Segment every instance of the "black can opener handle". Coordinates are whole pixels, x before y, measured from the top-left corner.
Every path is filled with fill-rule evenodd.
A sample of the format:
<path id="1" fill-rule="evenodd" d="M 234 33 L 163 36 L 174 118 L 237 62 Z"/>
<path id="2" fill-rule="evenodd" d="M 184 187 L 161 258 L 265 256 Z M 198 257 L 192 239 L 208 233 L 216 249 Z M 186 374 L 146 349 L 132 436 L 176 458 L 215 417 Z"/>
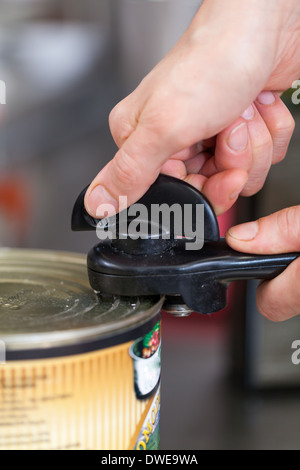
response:
<path id="1" fill-rule="evenodd" d="M 196 240 L 189 236 L 181 236 L 169 225 L 166 233 L 163 222 L 155 232 L 155 237 L 151 237 L 151 230 L 138 239 L 130 237 L 130 230 L 124 235 L 137 214 L 129 208 L 115 217 L 106 221 L 107 232 L 113 229 L 113 237 L 104 239 L 89 251 L 87 262 L 90 285 L 96 292 L 126 296 L 138 296 L 161 295 L 166 296 L 165 307 L 172 311 L 174 305 L 184 305 L 184 309 L 204 314 L 218 311 L 224 308 L 227 302 L 227 290 L 230 283 L 236 280 L 261 279 L 272 279 L 281 273 L 293 261 L 298 257 L 300 253 L 291 253 L 272 255 L 256 255 L 237 252 L 229 247 L 224 239 L 220 238 L 218 222 L 212 207 L 206 198 L 197 190 L 183 181 L 161 174 L 144 196 L 138 201 L 139 207 L 145 207 L 149 216 L 148 225 L 151 229 L 151 209 L 155 206 L 170 208 L 177 204 L 177 209 L 181 209 L 182 223 L 186 220 L 184 216 L 189 208 L 190 234 L 201 233 L 203 238 L 200 249 L 194 249 Z M 79 196 L 73 209 L 72 230 L 97 230 L 99 220 L 92 218 L 84 209 L 84 197 L 87 187 Z M 197 206 L 203 207 L 202 228 L 197 227 L 199 220 Z M 102 220 L 101 227 L 105 225 Z"/>

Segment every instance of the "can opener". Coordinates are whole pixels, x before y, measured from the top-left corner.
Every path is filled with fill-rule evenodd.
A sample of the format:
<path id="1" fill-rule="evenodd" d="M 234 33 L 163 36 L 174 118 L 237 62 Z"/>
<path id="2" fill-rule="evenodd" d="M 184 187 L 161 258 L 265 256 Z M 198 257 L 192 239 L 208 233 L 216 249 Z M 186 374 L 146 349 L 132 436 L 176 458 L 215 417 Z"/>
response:
<path id="1" fill-rule="evenodd" d="M 89 282 L 94 291 L 107 294 L 123 296 L 164 296 L 164 310 L 177 316 L 185 316 L 193 312 L 204 314 L 220 311 L 227 306 L 227 291 L 231 282 L 237 280 L 262 279 L 271 279 L 277 276 L 294 260 L 298 257 L 300 253 L 290 253 L 271 255 L 256 255 L 237 252 L 229 247 L 224 238 L 220 238 L 219 228 L 217 218 L 209 201 L 196 189 L 184 181 L 165 175 L 161 174 L 137 204 L 142 205 L 149 216 L 145 226 L 150 229 L 143 232 L 139 238 L 130 236 L 130 225 L 133 221 L 136 227 L 137 217 L 132 212 L 133 205 L 113 217 L 101 220 L 91 217 L 84 208 L 84 199 L 87 187 L 78 196 L 73 209 L 71 226 L 73 231 L 98 230 L 110 232 L 111 238 L 104 239 L 90 250 L 87 257 L 87 263 Z M 184 226 L 181 237 L 171 224 L 166 228 L 162 220 L 152 231 L 151 207 L 166 204 L 169 208 L 174 205 L 182 210 L 182 225 L 187 207 L 191 208 L 189 233 L 195 233 L 197 229 L 197 205 L 203 207 L 202 228 L 203 240 L 201 249 L 190 249 L 195 240 L 184 235 Z"/>

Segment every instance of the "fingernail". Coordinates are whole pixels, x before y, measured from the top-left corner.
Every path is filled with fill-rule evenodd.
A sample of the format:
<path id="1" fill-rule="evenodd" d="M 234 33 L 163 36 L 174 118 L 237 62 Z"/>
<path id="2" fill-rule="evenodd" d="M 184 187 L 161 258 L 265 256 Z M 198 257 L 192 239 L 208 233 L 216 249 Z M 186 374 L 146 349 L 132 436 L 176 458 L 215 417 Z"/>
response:
<path id="1" fill-rule="evenodd" d="M 249 241 L 253 240 L 256 236 L 258 232 L 258 224 L 255 220 L 255 222 L 250 222 L 230 228 L 228 232 L 229 235 L 233 238 L 242 241 Z"/>
<path id="2" fill-rule="evenodd" d="M 272 92 L 268 91 L 263 91 L 258 95 L 257 99 L 259 102 L 260 103 L 264 105 L 270 105 L 274 103 L 275 101 L 275 96 Z"/>
<path id="3" fill-rule="evenodd" d="M 245 120 L 249 120 L 253 119 L 254 115 L 255 115 L 255 111 L 253 106 L 251 104 L 241 115 L 241 117 L 245 119 Z"/>
<path id="4" fill-rule="evenodd" d="M 238 152 L 242 151 L 247 147 L 248 141 L 248 132 L 246 123 L 242 123 L 234 129 L 229 136 L 228 140 L 227 142 L 229 147 L 233 150 Z"/>
<path id="5" fill-rule="evenodd" d="M 118 203 L 104 187 L 98 184 L 91 192 L 86 199 L 86 204 L 88 212 L 95 217 L 101 218 L 105 216 L 109 216 L 117 212 L 118 208 Z"/>

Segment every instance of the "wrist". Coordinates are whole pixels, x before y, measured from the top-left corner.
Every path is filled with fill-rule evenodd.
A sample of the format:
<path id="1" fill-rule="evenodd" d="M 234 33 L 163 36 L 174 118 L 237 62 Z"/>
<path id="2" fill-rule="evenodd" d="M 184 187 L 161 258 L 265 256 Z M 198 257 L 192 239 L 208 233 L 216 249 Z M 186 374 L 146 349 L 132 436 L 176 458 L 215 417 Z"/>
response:
<path id="1" fill-rule="evenodd" d="M 233 73 L 239 73 L 239 70 L 248 71 L 250 78 L 255 80 L 256 85 L 260 83 L 263 89 L 268 77 L 281 59 L 288 32 L 300 29 L 300 0 L 246 0 L 242 1 L 236 0 L 204 0 L 186 33 L 185 37 L 193 48 L 201 51 L 203 47 L 210 48 L 214 57 L 218 54 L 223 54 L 229 66 L 225 70 L 231 68 Z"/>
<path id="2" fill-rule="evenodd" d="M 199 8 L 199 9 L 194 18 L 195 24 L 198 22 L 203 23 L 203 20 L 210 20 L 223 16 L 227 19 L 239 18 L 240 21 L 245 24 L 250 20 L 256 19 L 260 23 L 270 24 L 282 26 L 293 16 L 298 16 L 300 9 L 300 4 L 298 0 L 242 0 L 225 0 L 204 0 Z"/>
<path id="3" fill-rule="evenodd" d="M 300 10 L 299 0 L 242 0 L 225 0 L 204 0 L 194 18 L 191 24 L 191 31 L 195 32 L 200 28 L 209 25 L 219 26 L 222 29 L 227 32 L 229 25 L 232 30 L 234 26 L 239 31 L 255 32 L 257 29 L 261 34 L 264 30 L 271 34 L 279 34 L 281 30 L 291 19 L 291 17 L 295 17 L 295 10 Z"/>

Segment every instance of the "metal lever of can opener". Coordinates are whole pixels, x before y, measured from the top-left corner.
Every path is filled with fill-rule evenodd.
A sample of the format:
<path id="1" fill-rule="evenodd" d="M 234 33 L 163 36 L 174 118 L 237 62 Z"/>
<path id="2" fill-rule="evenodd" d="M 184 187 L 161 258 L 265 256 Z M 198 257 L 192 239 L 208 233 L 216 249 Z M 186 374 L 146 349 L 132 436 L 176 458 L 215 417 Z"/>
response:
<path id="1" fill-rule="evenodd" d="M 138 202 L 137 208 L 144 207 L 149 217 L 146 224 L 150 229 L 139 238 L 128 236 L 130 225 L 136 216 L 129 208 L 112 218 L 106 220 L 106 230 L 113 230 L 114 236 L 103 240 L 90 250 L 87 258 L 88 274 L 91 287 L 98 292 L 123 296 L 145 296 L 158 295 L 165 296 L 164 310 L 178 316 L 185 316 L 192 312 L 204 314 L 216 312 L 226 307 L 228 286 L 232 281 L 254 279 L 271 279 L 277 276 L 294 260 L 298 257 L 300 253 L 290 253 L 274 255 L 257 255 L 241 253 L 230 248 L 220 236 L 217 218 L 208 200 L 197 190 L 183 181 L 161 174 L 156 181 Z M 151 231 L 151 207 L 173 207 L 181 208 L 182 218 L 180 224 L 187 219 L 183 216 L 188 207 L 193 209 L 189 213 L 189 233 L 197 233 L 197 205 L 203 207 L 200 230 L 203 237 L 201 249 L 191 249 L 191 244 L 196 242 L 191 237 L 179 236 L 169 224 L 167 232 L 163 223 Z M 84 198 L 87 188 L 79 195 L 73 209 L 72 220 L 72 231 L 97 230 L 98 220 L 91 217 L 84 208 Z"/>

